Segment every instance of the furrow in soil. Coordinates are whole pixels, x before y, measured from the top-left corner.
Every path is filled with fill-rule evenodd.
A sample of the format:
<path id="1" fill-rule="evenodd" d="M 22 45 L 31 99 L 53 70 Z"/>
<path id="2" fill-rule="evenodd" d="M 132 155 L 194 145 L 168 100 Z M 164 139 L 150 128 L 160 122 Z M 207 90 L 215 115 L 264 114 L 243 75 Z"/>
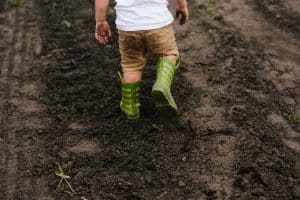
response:
<path id="1" fill-rule="evenodd" d="M 45 186 L 42 177 L 35 179 L 33 175 L 35 170 L 33 168 L 38 162 L 34 155 L 40 149 L 36 141 L 38 140 L 36 134 L 39 129 L 45 128 L 48 123 L 45 112 L 45 108 L 39 101 L 39 94 L 42 87 L 38 77 L 39 75 L 37 70 L 33 69 L 36 57 L 40 52 L 41 47 L 39 35 L 38 24 L 33 17 L 34 9 L 34 1 L 30 0 L 17 7 L 11 7 L 9 1 L 5 3 L 6 8 L 3 14 L 7 20 L 1 32 L 5 39 L 7 48 L 2 52 L 4 60 L 1 69 L 1 135 L 3 138 L 3 149 L 1 149 L 3 166 L 1 169 L 1 174 L 4 178 L 3 187 L 3 195 L 8 199 L 37 199 L 42 195 L 46 195 Z"/>

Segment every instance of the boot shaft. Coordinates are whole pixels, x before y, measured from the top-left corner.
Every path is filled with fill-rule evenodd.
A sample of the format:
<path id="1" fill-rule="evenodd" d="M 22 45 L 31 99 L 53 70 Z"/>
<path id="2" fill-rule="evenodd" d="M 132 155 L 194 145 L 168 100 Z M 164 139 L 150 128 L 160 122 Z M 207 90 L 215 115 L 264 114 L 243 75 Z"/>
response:
<path id="1" fill-rule="evenodd" d="M 177 106 L 175 101 L 171 93 L 171 87 L 173 82 L 175 71 L 178 67 L 180 62 L 178 58 L 176 64 L 173 63 L 167 59 L 163 57 L 162 57 L 158 60 L 157 65 L 157 69 L 156 80 L 153 86 L 152 91 L 152 95 L 155 101 L 156 108 L 160 110 L 164 110 L 164 112 L 173 113 L 170 115 L 176 115 L 177 113 Z"/>
<path id="2" fill-rule="evenodd" d="M 166 88 L 170 88 L 173 82 L 173 80 L 175 72 L 176 67 L 172 62 L 167 59 L 163 57 L 162 57 L 158 60 L 157 65 L 157 67 L 156 82 L 160 82 L 159 83 L 164 85 Z"/>
<path id="3" fill-rule="evenodd" d="M 121 110 L 126 114 L 129 119 L 135 119 L 139 118 L 140 114 L 140 98 L 141 86 L 141 82 L 130 83 L 126 83 L 122 81 L 122 95 L 120 105 Z"/>

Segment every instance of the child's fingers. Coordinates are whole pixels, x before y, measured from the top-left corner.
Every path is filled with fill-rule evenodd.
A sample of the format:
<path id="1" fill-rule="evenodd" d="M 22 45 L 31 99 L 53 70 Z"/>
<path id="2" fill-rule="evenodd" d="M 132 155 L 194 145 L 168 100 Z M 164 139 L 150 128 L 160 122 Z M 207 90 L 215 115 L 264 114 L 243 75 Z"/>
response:
<path id="1" fill-rule="evenodd" d="M 103 37 L 99 36 L 98 37 L 98 41 L 102 44 L 104 44 L 104 40 Z"/>
<path id="2" fill-rule="evenodd" d="M 180 15 L 181 14 L 179 10 L 177 10 L 176 13 L 176 17 L 175 17 L 177 20 Z"/>
<path id="3" fill-rule="evenodd" d="M 182 15 L 181 21 L 180 19 L 180 24 L 185 24 L 187 21 L 187 16 L 184 12 Z"/>
<path id="4" fill-rule="evenodd" d="M 189 15 L 188 17 L 188 11 L 187 9 L 183 9 L 183 10 L 178 9 L 176 12 L 176 18 L 180 17 L 179 18 L 179 23 L 182 25 L 188 22 Z"/>
<path id="5" fill-rule="evenodd" d="M 101 36 L 99 35 L 98 35 L 97 39 L 102 45 L 103 41 L 103 40 Z"/>
<path id="6" fill-rule="evenodd" d="M 182 12 L 181 11 L 181 16 L 180 23 L 181 25 L 185 24 L 187 20 L 187 16 L 186 13 Z"/>
<path id="7" fill-rule="evenodd" d="M 109 27 L 108 32 L 108 36 L 111 37 L 112 35 L 111 29 Z"/>
<path id="8" fill-rule="evenodd" d="M 103 44 L 107 44 L 109 41 L 109 37 L 107 35 L 102 37 Z"/>
<path id="9" fill-rule="evenodd" d="M 103 34 L 102 32 L 102 35 L 97 33 L 96 31 L 95 35 L 95 37 L 101 44 L 105 44 L 109 42 L 109 37 L 111 36 L 111 32 L 107 32 Z"/>
<path id="10" fill-rule="evenodd" d="M 101 38 L 102 37 L 98 35 L 98 40 L 101 44 L 102 43 Z"/>
<path id="11" fill-rule="evenodd" d="M 110 29 L 108 29 L 105 31 L 105 35 L 103 36 L 104 38 L 105 43 L 108 43 L 109 41 L 109 37 L 111 37 L 111 33 Z"/>
<path id="12" fill-rule="evenodd" d="M 95 38 L 102 44 L 105 44 L 105 40 L 103 36 L 102 36 L 96 32 L 95 34 Z"/>
<path id="13" fill-rule="evenodd" d="M 184 14 L 181 10 L 177 10 L 176 13 L 176 19 L 180 18 L 179 19 L 179 22 L 181 25 L 184 17 Z"/>
<path id="14" fill-rule="evenodd" d="M 110 35 L 109 35 L 107 36 L 106 37 L 106 43 L 110 42 L 109 41 L 109 39 Z"/>
<path id="15" fill-rule="evenodd" d="M 107 42 L 106 36 L 105 36 L 101 39 L 103 40 L 103 44 L 106 44 Z"/>
<path id="16" fill-rule="evenodd" d="M 106 41 L 106 37 L 101 37 L 102 44 L 106 44 L 107 42 Z"/>

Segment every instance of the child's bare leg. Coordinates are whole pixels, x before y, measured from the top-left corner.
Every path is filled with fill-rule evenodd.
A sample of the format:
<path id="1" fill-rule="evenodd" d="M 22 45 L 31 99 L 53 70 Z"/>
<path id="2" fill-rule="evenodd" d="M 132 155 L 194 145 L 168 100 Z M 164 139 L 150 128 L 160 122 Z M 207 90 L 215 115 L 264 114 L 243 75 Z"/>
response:
<path id="1" fill-rule="evenodd" d="M 133 72 L 124 72 L 123 75 L 123 81 L 127 83 L 134 83 L 140 81 L 141 81 L 142 77 L 142 72 L 140 71 L 135 71 Z"/>
<path id="2" fill-rule="evenodd" d="M 121 79 L 122 81 L 122 96 L 121 100 L 120 105 L 121 110 L 126 114 L 129 119 L 138 119 L 140 115 L 140 102 L 141 86 L 142 72 L 144 67 L 146 63 L 146 47 L 144 44 L 143 34 L 137 31 L 129 32 L 119 31 L 119 45 L 121 57 L 121 63 L 123 74 Z"/>
<path id="3" fill-rule="evenodd" d="M 177 56 L 173 55 L 165 55 L 167 56 L 163 56 L 166 58 L 172 62 L 172 63 L 176 64 L 176 62 L 178 58 Z"/>
<path id="4" fill-rule="evenodd" d="M 142 74 L 140 70 L 133 71 L 129 71 L 129 73 L 125 68 L 125 71 L 123 67 L 123 77 L 121 77 L 122 82 L 121 87 L 122 85 L 122 96 L 121 100 L 120 105 L 121 110 L 126 114 L 128 119 L 138 119 L 140 116 L 140 104 L 141 84 L 141 78 Z"/>
<path id="5" fill-rule="evenodd" d="M 166 114 L 169 116 L 176 116 L 178 108 L 174 99 L 171 92 L 171 88 L 173 81 L 175 72 L 179 64 L 178 61 L 179 54 L 175 38 L 173 29 L 171 25 L 155 30 L 149 32 L 148 37 L 147 43 L 149 44 L 150 49 L 154 55 L 158 57 L 157 67 L 156 78 L 155 82 L 152 88 L 152 95 L 155 101 L 156 108 L 164 114 Z"/>

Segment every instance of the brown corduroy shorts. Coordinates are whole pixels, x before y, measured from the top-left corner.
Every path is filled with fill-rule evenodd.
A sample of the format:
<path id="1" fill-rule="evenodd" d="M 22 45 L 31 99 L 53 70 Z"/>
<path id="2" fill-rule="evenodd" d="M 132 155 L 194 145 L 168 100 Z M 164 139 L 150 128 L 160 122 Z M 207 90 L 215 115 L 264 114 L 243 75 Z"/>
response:
<path id="1" fill-rule="evenodd" d="M 146 63 L 146 55 L 147 51 L 151 52 L 153 56 L 158 57 L 165 56 L 174 55 L 178 57 L 179 55 L 172 24 L 161 28 L 151 30 L 137 31 L 119 31 L 119 48 L 121 56 L 121 64 L 123 72 L 127 72 L 142 71 Z"/>

